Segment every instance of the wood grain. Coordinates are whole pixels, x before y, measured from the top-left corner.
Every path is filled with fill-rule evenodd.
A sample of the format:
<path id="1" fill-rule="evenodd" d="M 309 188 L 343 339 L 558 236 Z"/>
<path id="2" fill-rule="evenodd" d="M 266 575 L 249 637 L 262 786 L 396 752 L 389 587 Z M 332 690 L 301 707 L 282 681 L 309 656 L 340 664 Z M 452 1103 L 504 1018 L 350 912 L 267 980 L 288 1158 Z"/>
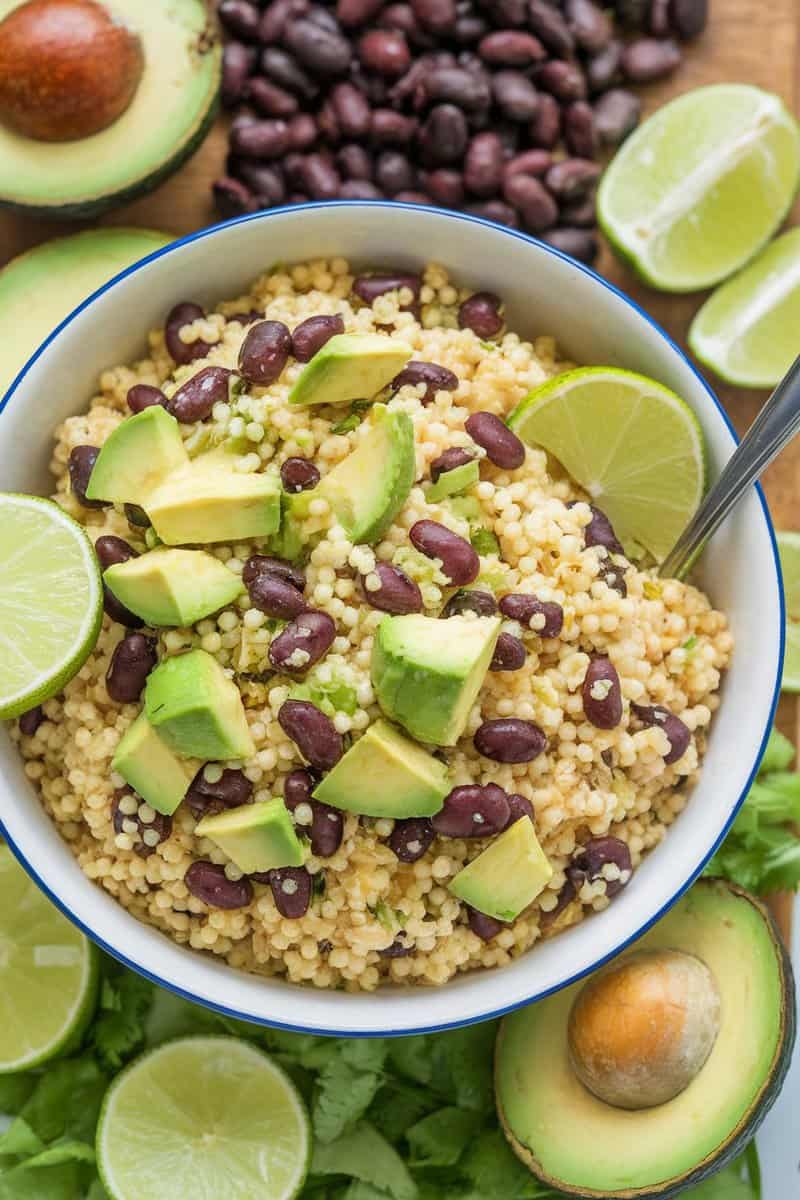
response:
<path id="1" fill-rule="evenodd" d="M 687 49 L 685 63 L 672 80 L 645 90 L 645 111 L 651 111 L 666 100 L 703 84 L 728 81 L 749 82 L 779 93 L 794 113 L 800 116 L 800 3 L 790 0 L 711 0 L 712 18 L 704 36 Z M 100 224 L 149 226 L 179 235 L 204 227 L 215 220 L 209 192 L 211 181 L 222 173 L 226 149 L 226 120 L 221 117 L 198 153 L 176 176 L 148 195 L 101 219 Z M 651 313 L 684 348 L 688 326 L 703 297 L 697 294 L 681 297 L 661 295 L 643 285 L 604 248 L 598 268 Z M 777 528 L 800 529 L 800 437 L 765 474 L 764 485 Z M 44 221 L 0 212 L 0 264 L 42 240 L 81 227 L 75 222 Z M 735 389 L 711 379 L 738 432 L 746 430 L 764 400 L 765 393 Z M 791 697 L 783 697 L 778 716 L 779 727 L 800 745 L 800 704 Z M 780 918 L 786 929 L 787 905 L 779 904 Z M 800 202 L 789 220 L 800 221 Z"/>

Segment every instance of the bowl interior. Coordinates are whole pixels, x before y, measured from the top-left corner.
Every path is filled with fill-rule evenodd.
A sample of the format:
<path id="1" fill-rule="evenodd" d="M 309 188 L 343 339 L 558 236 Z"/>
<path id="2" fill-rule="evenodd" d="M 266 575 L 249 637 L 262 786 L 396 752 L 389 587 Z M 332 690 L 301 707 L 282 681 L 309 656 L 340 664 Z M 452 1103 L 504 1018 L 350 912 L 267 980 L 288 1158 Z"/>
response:
<path id="1" fill-rule="evenodd" d="M 667 837 L 638 870 L 631 885 L 605 911 L 501 969 L 457 977 L 441 990 L 388 988 L 371 995 L 318 991 L 239 973 L 221 962 L 181 947 L 128 915 L 113 899 L 86 879 L 40 806 L 5 730 L 0 737 L 0 816 L 15 851 L 57 903 L 95 939 L 124 961 L 177 991 L 243 1018 L 320 1032 L 382 1034 L 434 1029 L 480 1019 L 509 1009 L 569 983 L 615 953 L 656 919 L 690 883 L 722 836 L 748 786 L 769 728 L 780 677 L 782 606 L 774 543 L 763 501 L 754 488 L 707 549 L 698 574 L 715 605 L 727 611 L 737 643 L 701 776 L 689 805 Z M 99 294 L 64 325 L 10 393 L 0 419 L 0 486 L 3 490 L 47 492 L 53 429 L 61 420 L 84 409 L 101 370 L 143 354 L 148 329 L 160 323 L 173 303 L 187 299 L 209 303 L 235 296 L 256 274 L 277 263 L 340 255 L 361 266 L 412 269 L 432 260 L 443 264 L 465 285 L 498 292 L 506 302 L 509 327 L 527 337 L 553 333 L 568 356 L 583 364 L 616 364 L 651 375 L 683 396 L 697 414 L 705 433 L 712 479 L 729 456 L 735 443 L 715 398 L 685 358 L 636 306 L 579 265 L 524 237 L 470 218 L 400 205 L 350 203 L 302 207 L 262 214 L 194 235 L 127 273 Z"/>

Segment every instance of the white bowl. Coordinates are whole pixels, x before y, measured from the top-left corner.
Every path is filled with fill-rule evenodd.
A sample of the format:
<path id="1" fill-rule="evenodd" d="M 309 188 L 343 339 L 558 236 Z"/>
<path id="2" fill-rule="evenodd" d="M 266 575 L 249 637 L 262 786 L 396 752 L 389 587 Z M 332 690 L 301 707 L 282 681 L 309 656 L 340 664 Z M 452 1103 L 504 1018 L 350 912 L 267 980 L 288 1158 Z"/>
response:
<path id="1" fill-rule="evenodd" d="M 381 1035 L 437 1030 L 499 1015 L 568 984 L 614 955 L 656 921 L 696 877 L 728 828 L 750 784 L 766 741 L 779 691 L 784 613 L 774 537 L 762 495 L 754 489 L 705 552 L 700 571 L 702 585 L 729 617 L 737 644 L 700 778 L 687 809 L 610 907 L 503 968 L 458 976 L 441 989 L 388 987 L 372 994 L 345 994 L 242 974 L 214 958 L 180 946 L 128 914 L 114 899 L 86 878 L 41 807 L 6 732 L 0 738 L 0 811 L 6 836 L 20 861 L 59 907 L 95 941 L 130 967 L 184 996 L 243 1019 L 318 1033 Z M 615 364 L 651 375 L 686 398 L 703 426 L 714 478 L 735 447 L 734 435 L 716 398 L 677 346 L 633 303 L 586 268 L 530 238 L 474 218 L 406 205 L 352 202 L 302 206 L 260 214 L 197 233 L 150 256 L 101 289 L 60 326 L 29 362 L 6 398 L 0 422 L 0 486 L 3 490 L 49 492 L 47 469 L 54 427 L 67 416 L 84 411 L 100 371 L 143 353 L 146 333 L 181 299 L 212 303 L 237 294 L 255 275 L 275 262 L 341 255 L 362 266 L 413 269 L 432 259 L 446 265 L 463 284 L 498 292 L 506 302 L 509 327 L 524 335 L 553 334 L 570 357 L 583 364 Z"/>

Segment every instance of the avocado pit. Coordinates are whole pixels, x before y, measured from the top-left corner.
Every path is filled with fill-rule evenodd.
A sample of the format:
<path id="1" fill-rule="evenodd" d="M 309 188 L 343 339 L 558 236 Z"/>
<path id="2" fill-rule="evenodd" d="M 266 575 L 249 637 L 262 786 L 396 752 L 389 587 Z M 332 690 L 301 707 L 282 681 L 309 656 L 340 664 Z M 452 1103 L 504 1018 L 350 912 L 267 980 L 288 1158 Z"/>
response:
<path id="1" fill-rule="evenodd" d="M 86 138 L 112 124 L 131 103 L 144 71 L 144 57 L 140 38 L 96 0 L 29 0 L 0 21 L 0 121 L 14 132 L 40 141 L 61 142 Z"/>
<path id="2" fill-rule="evenodd" d="M 571 1066 L 583 1085 L 605 1103 L 631 1111 L 662 1105 L 681 1093 L 699 1073 L 712 1050 L 720 1028 L 721 1008 L 719 992 L 712 972 L 699 958 L 684 952 L 666 949 L 639 952 L 593 977 L 577 995 L 569 1016 L 568 1043 Z"/>

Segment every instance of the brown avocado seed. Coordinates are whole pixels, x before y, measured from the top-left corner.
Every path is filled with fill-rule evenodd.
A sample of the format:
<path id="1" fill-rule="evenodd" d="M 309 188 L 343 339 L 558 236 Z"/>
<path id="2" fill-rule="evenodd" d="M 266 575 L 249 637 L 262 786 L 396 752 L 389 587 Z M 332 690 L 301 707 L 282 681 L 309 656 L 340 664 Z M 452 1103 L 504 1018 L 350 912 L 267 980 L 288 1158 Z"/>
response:
<path id="1" fill-rule="evenodd" d="M 130 104 L 145 66 L 140 38 L 96 0 L 28 0 L 0 21 L 0 121 L 18 134 L 44 141 L 59 142 L 85 138 L 112 124 Z"/>
<path id="2" fill-rule="evenodd" d="M 620 1109 L 638 1110 L 665 1103 L 683 1091 L 699 1073 L 713 1048 L 720 1026 L 720 996 L 713 976 L 707 966 L 693 955 L 669 950 L 637 952 L 594 976 L 580 991 L 571 1009 L 568 1030 L 569 1057 L 574 1071 L 585 1087 L 601 1100 Z"/>

